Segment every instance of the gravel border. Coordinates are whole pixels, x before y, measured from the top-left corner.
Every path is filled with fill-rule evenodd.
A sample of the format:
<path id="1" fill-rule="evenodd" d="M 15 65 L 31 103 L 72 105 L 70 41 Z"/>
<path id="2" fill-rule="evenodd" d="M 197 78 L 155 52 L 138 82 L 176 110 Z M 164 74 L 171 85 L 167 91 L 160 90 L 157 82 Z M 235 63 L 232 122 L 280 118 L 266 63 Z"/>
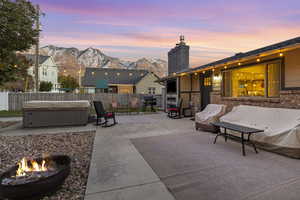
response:
<path id="1" fill-rule="evenodd" d="M 28 157 L 41 157 L 43 153 L 50 154 L 64 154 L 71 157 L 71 172 L 69 176 L 66 180 L 61 189 L 51 196 L 42 198 L 44 200 L 83 200 L 84 198 L 92 152 L 95 133 L 94 131 L 87 131 L 89 132 L 71 133 L 64 133 L 44 135 L 11 136 L 0 136 L 0 174 L 14 165 L 25 156 Z"/>

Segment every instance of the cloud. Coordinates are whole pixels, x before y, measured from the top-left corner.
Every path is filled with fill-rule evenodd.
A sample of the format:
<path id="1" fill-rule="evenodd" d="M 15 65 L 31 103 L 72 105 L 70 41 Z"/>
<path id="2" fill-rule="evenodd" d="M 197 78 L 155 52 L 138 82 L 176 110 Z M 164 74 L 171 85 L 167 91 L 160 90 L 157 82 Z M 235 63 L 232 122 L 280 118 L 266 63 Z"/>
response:
<path id="1" fill-rule="evenodd" d="M 238 52 L 244 52 L 299 36 L 300 30 L 299 24 L 300 20 L 300 2 L 296 0 L 281 1 L 273 0 L 263 2 L 259 0 L 246 1 L 234 0 L 212 0 L 208 1 L 190 0 L 183 1 L 175 0 L 145 0 L 141 1 L 133 0 L 97 0 L 81 1 L 59 0 L 32 0 L 36 3 L 40 3 L 43 10 L 47 14 L 44 20 L 46 27 L 43 33 L 42 43 L 85 48 L 91 46 L 96 46 L 102 48 L 108 52 L 123 57 L 138 56 L 143 57 L 148 55 L 166 58 L 167 51 L 175 45 L 180 34 L 186 35 L 187 42 L 191 47 L 191 62 L 193 66 L 202 64 L 226 57 Z"/>

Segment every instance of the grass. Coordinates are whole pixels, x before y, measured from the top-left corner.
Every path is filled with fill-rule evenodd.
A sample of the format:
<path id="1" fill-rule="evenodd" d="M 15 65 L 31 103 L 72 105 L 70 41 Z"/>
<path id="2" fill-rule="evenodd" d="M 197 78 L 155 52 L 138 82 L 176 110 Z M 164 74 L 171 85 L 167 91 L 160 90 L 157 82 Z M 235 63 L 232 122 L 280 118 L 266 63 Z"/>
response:
<path id="1" fill-rule="evenodd" d="M 12 111 L 0 110 L 0 117 L 18 117 L 22 116 L 22 111 Z"/>

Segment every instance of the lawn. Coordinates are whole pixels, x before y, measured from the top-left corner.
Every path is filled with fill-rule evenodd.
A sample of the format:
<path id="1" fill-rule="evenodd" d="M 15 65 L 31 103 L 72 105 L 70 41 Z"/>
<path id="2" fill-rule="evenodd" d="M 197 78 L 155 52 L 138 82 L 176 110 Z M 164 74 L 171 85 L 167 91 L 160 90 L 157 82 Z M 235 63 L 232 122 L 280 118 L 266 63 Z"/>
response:
<path id="1" fill-rule="evenodd" d="M 0 117 L 18 117 L 22 116 L 22 111 L 12 111 L 0 110 Z"/>

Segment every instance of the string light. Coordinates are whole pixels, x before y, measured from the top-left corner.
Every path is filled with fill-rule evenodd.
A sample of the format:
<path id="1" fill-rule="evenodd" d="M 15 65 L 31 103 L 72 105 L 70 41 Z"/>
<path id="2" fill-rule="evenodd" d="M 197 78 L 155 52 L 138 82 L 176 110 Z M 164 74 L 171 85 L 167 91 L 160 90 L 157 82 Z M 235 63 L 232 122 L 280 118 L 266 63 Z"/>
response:
<path id="1" fill-rule="evenodd" d="M 225 66 L 224 69 L 227 69 L 227 66 Z"/>
<path id="2" fill-rule="evenodd" d="M 258 59 L 255 61 L 260 62 L 260 58 L 256 58 Z"/>
<path id="3" fill-rule="evenodd" d="M 283 55 L 283 53 L 280 53 L 279 56 L 282 57 Z"/>
<path id="4" fill-rule="evenodd" d="M 241 64 L 239 61 L 238 65 L 240 66 Z"/>
<path id="5" fill-rule="evenodd" d="M 198 75 L 197 71 L 196 73 L 195 71 L 194 75 Z"/>

